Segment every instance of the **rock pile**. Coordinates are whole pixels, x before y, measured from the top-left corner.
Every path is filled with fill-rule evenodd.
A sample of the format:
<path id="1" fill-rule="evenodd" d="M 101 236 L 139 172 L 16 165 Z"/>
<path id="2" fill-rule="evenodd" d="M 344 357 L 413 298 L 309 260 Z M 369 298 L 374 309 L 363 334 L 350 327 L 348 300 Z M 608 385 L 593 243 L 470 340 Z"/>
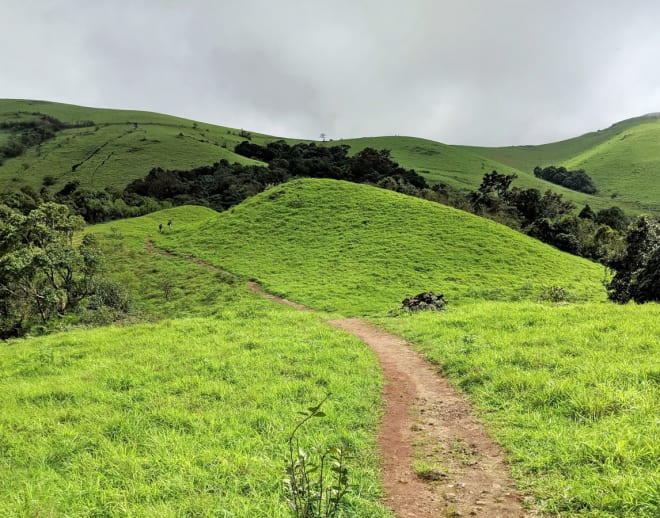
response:
<path id="1" fill-rule="evenodd" d="M 411 311 L 428 310 L 443 310 L 447 304 L 443 294 L 436 294 L 432 292 L 424 292 L 413 297 L 404 299 L 402 302 L 403 308 Z"/>

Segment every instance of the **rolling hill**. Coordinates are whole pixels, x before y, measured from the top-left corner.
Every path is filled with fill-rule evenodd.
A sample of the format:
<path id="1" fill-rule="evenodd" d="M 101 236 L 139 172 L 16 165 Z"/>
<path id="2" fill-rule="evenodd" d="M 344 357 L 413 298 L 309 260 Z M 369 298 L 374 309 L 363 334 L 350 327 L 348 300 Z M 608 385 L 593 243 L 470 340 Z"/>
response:
<path id="1" fill-rule="evenodd" d="M 589 203 L 595 210 L 618 205 L 629 213 L 660 212 L 660 120 L 653 114 L 616 123 L 609 128 L 560 142 L 541 145 L 492 148 L 449 145 L 414 137 L 372 137 L 339 140 L 320 145 L 349 144 L 353 154 L 367 146 L 390 149 L 393 157 L 405 167 L 416 169 L 432 183 L 441 182 L 457 189 L 470 190 L 478 186 L 484 173 L 494 170 L 518 175 L 515 185 L 524 188 L 553 189 L 580 206 Z M 240 130 L 149 112 L 88 108 L 44 101 L 0 100 L 0 146 L 11 137 L 4 124 L 18 121 L 33 120 L 41 114 L 52 116 L 69 125 L 86 124 L 59 131 L 55 137 L 29 149 L 19 157 L 6 159 L 0 167 L 0 187 L 15 188 L 25 185 L 40 189 L 46 176 L 54 189 L 76 179 L 83 187 L 102 189 L 108 186 L 121 188 L 134 179 L 144 177 L 151 168 L 189 169 L 225 159 L 231 162 L 258 163 L 235 154 L 232 148 L 244 139 Z M 592 197 L 534 178 L 533 167 L 551 165 L 586 168 L 600 192 Z M 251 133 L 253 142 L 262 144 L 280 137 Z"/>
<path id="2" fill-rule="evenodd" d="M 605 294 L 600 282 L 602 266 L 568 255 L 499 224 L 449 207 L 373 187 L 331 180 L 301 179 L 274 187 L 202 223 L 197 229 L 153 236 L 158 245 L 182 254 L 191 254 L 237 274 L 258 279 L 268 290 L 318 309 L 354 315 L 385 312 L 397 308 L 403 298 L 431 289 L 444 292 L 451 304 L 479 300 L 536 300 L 545 287 L 561 285 L 579 299 L 603 299 Z"/>
<path id="3" fill-rule="evenodd" d="M 0 515 L 111 515 L 289 516 L 280 488 L 285 440 L 298 411 L 332 391 L 326 419 L 317 420 L 303 436 L 304 445 L 351 444 L 358 453 L 351 466 L 352 490 L 346 503 L 347 516 L 384 517 L 379 460 L 375 452 L 375 433 L 381 409 L 382 376 L 373 354 L 360 341 L 323 324 L 326 313 L 367 316 L 416 344 L 456 386 L 468 393 L 492 433 L 508 452 L 519 488 L 529 495 L 529 507 L 566 516 L 657 516 L 658 460 L 659 304 L 619 306 L 605 302 L 601 266 L 564 253 L 496 223 L 448 207 L 369 186 L 329 180 L 302 179 L 271 188 L 222 214 L 202 207 L 179 207 L 137 218 L 88 227 L 106 251 L 108 274 L 133 293 L 133 320 L 120 325 L 68 330 L 65 318 L 57 334 L 7 341 L 0 349 L 0 461 Z M 449 311 L 412 315 L 395 311 L 403 297 L 428 289 L 444 291 L 449 303 Z M 265 288 L 322 311 L 301 313 L 258 297 L 246 288 L 247 278 L 258 279 Z M 560 285 L 569 293 L 560 304 L 538 301 L 547 288 Z M 149 254 L 146 239 L 177 255 Z M 216 272 L 188 256 L 228 270 Z M 157 226 L 170 220 L 174 226 L 161 234 Z M 456 449 L 469 462 L 469 449 Z"/>

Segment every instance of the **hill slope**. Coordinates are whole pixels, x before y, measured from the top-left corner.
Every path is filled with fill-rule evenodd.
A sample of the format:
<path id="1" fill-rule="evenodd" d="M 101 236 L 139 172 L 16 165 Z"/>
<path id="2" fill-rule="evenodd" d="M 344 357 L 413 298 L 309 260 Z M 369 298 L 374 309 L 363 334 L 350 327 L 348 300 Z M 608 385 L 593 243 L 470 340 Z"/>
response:
<path id="1" fill-rule="evenodd" d="M 606 129 L 559 142 L 541 145 L 492 148 L 449 145 L 414 137 L 374 137 L 342 140 L 325 144 L 349 144 L 354 154 L 366 146 L 389 149 L 402 166 L 415 169 L 433 183 L 441 182 L 458 189 L 473 189 L 478 186 L 484 173 L 494 170 L 519 175 L 516 185 L 523 188 L 553 189 L 581 206 L 588 203 L 597 210 L 617 204 L 629 212 L 650 211 L 660 213 L 660 145 L 660 118 L 653 114 L 617 123 Z M 241 131 L 166 115 L 139 111 L 90 108 L 43 101 L 15 100 L 0 100 L 0 146 L 8 141 L 10 134 L 1 124 L 34 119 L 43 113 L 70 125 L 86 120 L 88 125 L 62 130 L 53 138 L 15 158 L 7 159 L 0 167 L 0 186 L 13 188 L 25 185 L 40 188 L 46 176 L 53 177 L 57 189 L 72 180 L 79 180 L 83 187 L 102 189 L 109 185 L 121 189 L 131 180 L 144 177 L 151 168 L 188 169 L 211 164 L 222 159 L 242 163 L 257 163 L 233 153 L 234 146 L 244 140 Z M 551 164 L 586 168 L 601 191 L 595 196 L 584 195 L 535 178 L 532 173 L 534 166 Z M 252 133 L 253 142 L 262 144 L 281 137 Z"/>
<path id="2" fill-rule="evenodd" d="M 397 308 L 404 297 L 431 290 L 443 291 L 451 303 L 483 299 L 505 300 L 536 299 L 546 286 L 561 285 L 581 299 L 602 299 L 606 295 L 599 281 L 603 267 L 559 251 L 501 225 L 448 207 L 369 186 L 329 180 L 304 179 L 277 186 L 201 224 L 196 231 L 155 236 L 159 245 L 185 254 L 189 253 L 236 273 L 257 278 L 269 290 L 315 308 L 349 314 L 380 313 Z"/>
<path id="3" fill-rule="evenodd" d="M 620 205 L 638 212 L 645 211 L 660 212 L 660 114 L 655 113 L 618 122 L 606 129 L 588 133 L 578 137 L 558 142 L 535 146 L 520 146 L 491 148 L 466 146 L 461 148 L 468 152 L 503 163 L 522 171 L 531 172 L 535 166 L 563 165 L 570 169 L 584 168 L 594 180 L 600 191 L 594 200 Z"/>
<path id="4" fill-rule="evenodd" d="M 0 167 L 0 186 L 11 187 L 30 185 L 38 189 L 47 175 L 56 179 L 55 188 L 73 180 L 79 180 L 83 187 L 101 189 L 107 186 L 122 188 L 133 179 L 142 178 L 154 167 L 187 169 L 210 164 L 225 159 L 231 162 L 257 163 L 233 153 L 234 146 L 244 140 L 239 130 L 206 124 L 166 115 L 148 112 L 89 108 L 41 101 L 0 100 L 0 122 L 12 122 L 32 120 L 40 114 L 52 116 L 65 123 L 74 124 L 87 121 L 94 124 L 59 131 L 55 137 L 29 150 L 21 156 L 6 160 Z M 253 134 L 253 141 L 262 142 L 265 136 Z M 8 138 L 6 129 L 0 136 L 0 143 Z"/>

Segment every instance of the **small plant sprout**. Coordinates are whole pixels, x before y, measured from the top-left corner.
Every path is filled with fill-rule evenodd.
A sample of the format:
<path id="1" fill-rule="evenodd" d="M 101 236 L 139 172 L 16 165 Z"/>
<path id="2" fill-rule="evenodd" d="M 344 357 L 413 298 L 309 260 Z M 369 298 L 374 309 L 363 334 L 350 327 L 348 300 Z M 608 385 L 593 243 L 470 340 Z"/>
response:
<path id="1" fill-rule="evenodd" d="M 345 463 L 349 456 L 346 449 L 333 447 L 318 449 L 316 455 L 311 456 L 300 447 L 296 435 L 303 425 L 313 418 L 320 418 L 325 417 L 325 413 L 321 411 L 321 407 L 330 398 L 330 393 L 321 402 L 303 412 L 299 412 L 303 417 L 297 424 L 288 438 L 289 454 L 286 460 L 286 476 L 283 481 L 286 499 L 296 518 L 333 518 L 338 516 L 342 500 L 349 487 L 348 470 Z"/>

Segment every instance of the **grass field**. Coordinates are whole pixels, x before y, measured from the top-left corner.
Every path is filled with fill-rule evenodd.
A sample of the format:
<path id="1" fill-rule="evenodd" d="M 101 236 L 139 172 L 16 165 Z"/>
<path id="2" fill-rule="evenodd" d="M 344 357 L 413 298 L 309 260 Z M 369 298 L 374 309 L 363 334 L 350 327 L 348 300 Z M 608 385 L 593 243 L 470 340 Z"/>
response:
<path id="1" fill-rule="evenodd" d="M 185 254 L 191 254 L 243 276 L 256 278 L 270 291 L 325 311 L 338 311 L 347 315 L 381 314 L 399 307 L 403 298 L 431 290 L 444 292 L 451 305 L 476 300 L 536 300 L 544 289 L 559 284 L 579 300 L 605 299 L 605 291 L 600 283 L 603 267 L 563 253 L 496 223 L 438 204 L 367 186 L 329 180 L 300 180 L 277 186 L 203 223 L 195 230 L 154 236 L 158 245 Z"/>
<path id="2" fill-rule="evenodd" d="M 375 431 L 380 414 L 381 376 L 374 356 L 363 343 L 322 323 L 318 317 L 279 306 L 250 293 L 238 279 L 211 271 L 185 260 L 146 253 L 144 241 L 162 218 L 172 218 L 180 231 L 215 212 L 197 207 L 188 207 L 91 228 L 108 253 L 107 271 L 130 290 L 134 299 L 131 321 L 155 320 L 124 327 L 82 329 L 2 343 L 0 352 L 0 516 L 190 516 L 265 517 L 289 515 L 281 489 L 287 438 L 301 411 L 331 392 L 333 396 L 324 408 L 328 418 L 314 421 L 301 435 L 303 447 L 353 445 L 358 456 L 348 463 L 353 486 L 345 508 L 348 516 L 389 516 L 380 504 L 379 462 L 375 455 Z"/>
<path id="3" fill-rule="evenodd" d="M 373 355 L 355 339 L 324 326 L 317 318 L 254 301 L 254 305 L 223 312 L 222 317 L 165 320 L 161 323 L 68 332 L 47 337 L 4 344 L 0 351 L 0 459 L 0 516 L 196 516 L 259 517 L 288 516 L 281 489 L 287 440 L 299 412 L 332 392 L 332 399 L 324 408 L 328 418 L 316 421 L 302 434 L 303 447 L 351 445 L 358 453 L 350 465 L 353 488 L 348 500 L 349 515 L 381 517 L 388 515 L 376 502 L 379 495 L 378 463 L 374 455 L 374 434 L 379 413 L 380 376 Z"/>
<path id="4" fill-rule="evenodd" d="M 522 489 L 534 495 L 536 504 L 541 510 L 566 516 L 635 517 L 654 517 L 660 514 L 660 304 L 618 306 L 605 303 L 558 305 L 531 303 L 478 303 L 451 309 L 447 312 L 379 319 L 378 323 L 414 342 L 461 389 L 469 394 L 493 434 L 509 453 L 514 475 Z"/>

